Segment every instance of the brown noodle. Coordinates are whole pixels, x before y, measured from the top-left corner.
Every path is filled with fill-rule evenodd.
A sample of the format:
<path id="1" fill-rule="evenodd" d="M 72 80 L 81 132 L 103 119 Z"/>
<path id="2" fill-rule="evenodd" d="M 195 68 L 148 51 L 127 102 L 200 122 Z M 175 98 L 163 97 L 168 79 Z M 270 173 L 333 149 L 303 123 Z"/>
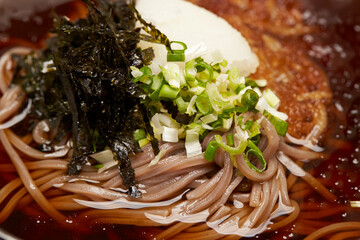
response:
<path id="1" fill-rule="evenodd" d="M 135 200 L 146 204 L 142 209 L 92 209 L 78 203 L 74 199 L 96 202 L 114 201 L 120 198 L 132 201 L 126 194 L 113 188 L 124 188 L 116 167 L 99 174 L 96 168 L 87 165 L 79 176 L 68 176 L 64 174 L 71 155 L 69 147 L 64 143 L 64 148 L 51 154 L 41 152 L 30 146 L 33 141 L 39 142 L 47 140 L 41 126 L 37 127 L 32 136 L 20 137 L 9 129 L 0 130 L 0 142 L 13 164 L 0 164 L 0 172 L 18 173 L 19 177 L 11 181 L 0 190 L 0 203 L 6 204 L 0 214 L 0 223 L 5 221 L 15 209 L 22 209 L 34 202 L 49 216 L 69 228 L 73 227 L 69 223 L 77 220 L 66 216 L 59 211 L 80 211 L 78 218 L 84 219 L 91 224 L 126 224 L 141 226 L 166 226 L 165 230 L 158 235 L 156 239 L 239 239 L 241 236 L 223 236 L 220 228 L 236 220 L 239 229 L 247 230 L 259 228 L 259 233 L 264 230 L 273 231 L 289 224 L 299 217 L 307 223 L 308 227 L 296 227 L 294 231 L 305 235 L 311 233 L 306 239 L 317 239 L 330 233 L 348 231 L 341 235 L 337 234 L 332 239 L 342 239 L 342 236 L 354 236 L 359 233 L 360 222 L 347 222 L 328 225 L 328 222 L 316 222 L 312 219 L 316 217 L 328 217 L 343 211 L 345 207 L 339 206 L 329 211 L 310 209 L 300 215 L 302 206 L 294 200 L 308 192 L 316 191 L 332 204 L 336 198 L 319 181 L 307 172 L 302 178 L 303 182 L 298 180 L 297 176 L 290 174 L 286 177 L 286 170 L 275 154 L 280 151 L 289 157 L 293 156 L 298 160 L 320 158 L 320 154 L 292 147 L 279 138 L 272 124 L 259 114 L 245 117 L 261 119 L 264 140 L 261 144 L 263 153 L 268 163 L 267 169 L 262 173 L 255 172 L 246 165 L 241 154 L 232 159 L 228 154 L 221 150 L 216 154 L 214 162 L 208 162 L 201 156 L 186 158 L 183 142 L 173 144 L 163 143 L 160 148 L 167 149 L 166 156 L 153 166 L 148 165 L 154 157 L 151 147 L 145 146 L 142 153 L 131 157 L 132 162 L 140 188 L 144 192 L 142 198 Z M 11 81 L 11 74 L 4 66 L 11 61 L 10 54 L 14 52 L 25 55 L 29 50 L 14 48 L 2 56 L 0 70 L 0 88 L 3 93 L 0 102 L 0 124 L 15 115 L 25 100 L 25 95 L 19 86 L 8 87 Z M 178 221 L 166 223 L 157 222 L 150 219 L 149 214 L 165 217 L 170 216 L 180 204 L 184 215 L 195 214 L 204 211 L 208 213 L 207 222 L 190 223 Z M 162 202 L 177 196 L 189 188 L 190 190 L 183 197 L 170 205 L 159 206 L 155 208 L 147 207 L 146 203 Z M 245 177 L 253 182 L 251 191 L 246 192 L 237 190 Z M 270 225 L 268 221 L 278 208 L 291 208 L 291 212 L 282 212 L 282 216 L 273 218 Z M 215 133 L 210 133 L 203 142 L 204 149 Z M 208 225 L 226 217 L 213 227 Z M 239 171 L 233 168 L 234 161 L 238 167 Z M 316 227 L 323 227 L 312 233 Z M 243 207 L 236 207 L 235 202 Z M 265 228 L 260 230 L 263 223 Z"/>

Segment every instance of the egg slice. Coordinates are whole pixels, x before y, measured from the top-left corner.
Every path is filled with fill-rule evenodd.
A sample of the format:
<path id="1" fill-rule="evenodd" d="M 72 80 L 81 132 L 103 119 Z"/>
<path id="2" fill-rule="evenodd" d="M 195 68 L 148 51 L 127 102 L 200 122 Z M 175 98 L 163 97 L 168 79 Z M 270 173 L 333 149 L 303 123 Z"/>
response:
<path id="1" fill-rule="evenodd" d="M 190 60 L 195 57 L 202 56 L 207 60 L 215 62 L 221 58 L 227 60 L 231 67 L 237 67 L 244 77 L 254 73 L 259 63 L 257 56 L 252 52 L 248 43 L 244 37 L 225 20 L 206 10 L 191 3 L 181 0 L 137 0 L 136 7 L 144 19 L 154 25 L 172 41 L 182 41 L 186 44 L 188 48 L 186 52 L 186 61 Z M 142 48 L 153 47 L 155 54 L 155 58 L 150 66 L 155 74 L 160 71 L 159 65 L 164 66 L 167 61 L 167 51 L 164 45 L 141 41 L 138 46 Z M 213 59 L 208 59 L 210 55 Z"/>

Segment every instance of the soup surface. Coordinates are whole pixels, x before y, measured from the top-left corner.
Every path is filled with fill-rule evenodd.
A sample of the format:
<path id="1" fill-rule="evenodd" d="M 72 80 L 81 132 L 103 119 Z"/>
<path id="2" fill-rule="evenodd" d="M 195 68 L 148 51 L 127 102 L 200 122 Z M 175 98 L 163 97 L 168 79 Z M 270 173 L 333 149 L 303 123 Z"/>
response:
<path id="1" fill-rule="evenodd" d="M 303 239 L 305 235 L 332 223 L 346 221 L 360 221 L 360 213 L 358 209 L 348 207 L 350 201 L 360 201 L 360 68 L 360 17 L 357 11 L 360 7 L 360 1 L 319 1 L 301 0 L 257 1 L 235 0 L 220 1 L 210 0 L 192 0 L 197 4 L 206 8 L 229 21 L 236 27 L 236 20 L 244 21 L 244 35 L 266 35 L 262 42 L 277 42 L 286 49 L 296 49 L 297 53 L 285 59 L 278 59 L 272 56 L 280 64 L 288 65 L 292 61 L 296 61 L 296 54 L 309 56 L 324 72 L 328 80 L 333 96 L 324 100 L 327 107 L 328 125 L 320 141 L 328 155 L 325 159 L 309 163 L 305 167 L 333 193 L 338 197 L 337 203 L 328 203 L 315 192 L 304 188 L 299 184 L 291 189 L 290 196 L 298 201 L 302 210 L 298 219 L 291 224 L 277 231 L 254 237 L 254 239 Z M 142 228 L 134 226 L 91 226 L 85 230 L 82 226 L 78 232 L 71 232 L 61 228 L 44 214 L 35 204 L 12 214 L 0 227 L 21 238 L 29 239 L 150 239 L 161 229 L 153 228 Z M 39 1 L 32 1 L 32 7 L 26 6 L 30 11 L 14 11 L 9 1 L 4 1 L 0 8 L 4 12 L 0 19 L 0 54 L 12 46 L 26 46 L 36 48 L 42 48 L 52 24 L 50 8 L 54 6 L 59 14 L 65 14 L 74 19 L 86 15 L 86 10 L 81 2 L 64 3 L 60 0 L 51 2 L 41 8 L 34 7 Z M 293 125 L 302 125 L 289 130 L 295 137 L 303 137 L 310 126 L 304 121 L 298 121 L 297 116 L 305 113 L 300 111 L 292 115 L 290 121 Z M 319 211 L 326 212 L 330 209 L 336 209 L 333 214 L 314 219 L 312 213 Z M 270 57 L 262 52 L 258 42 L 250 40 L 260 58 Z M 5 173 L 0 176 L 0 187 L 16 176 Z M 280 95 L 286 101 L 286 89 L 273 85 Z M 309 101 L 308 110 L 311 117 L 317 104 Z M 1 150 L 0 163 L 8 163 L 8 157 Z M 259 76 L 269 74 L 267 68 L 260 68 Z M 303 133 L 295 129 L 304 129 Z M 16 1 L 20 6 L 22 1 Z M 288 112 L 292 110 L 283 109 Z"/>

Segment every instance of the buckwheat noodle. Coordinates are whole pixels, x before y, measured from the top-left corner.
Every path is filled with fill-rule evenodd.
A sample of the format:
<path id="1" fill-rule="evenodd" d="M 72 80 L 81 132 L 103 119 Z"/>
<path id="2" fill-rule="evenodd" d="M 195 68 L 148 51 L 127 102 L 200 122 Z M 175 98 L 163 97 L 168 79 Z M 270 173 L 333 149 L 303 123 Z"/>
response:
<path id="1" fill-rule="evenodd" d="M 344 235 L 335 234 L 333 239 L 344 239 L 340 236 L 356 236 L 359 232 L 360 222 L 347 222 L 331 224 L 326 226 L 327 222 L 318 222 L 316 226 L 322 226 L 316 232 L 314 226 L 315 218 L 332 216 L 347 209 L 347 205 L 326 209 L 311 208 L 297 202 L 298 198 L 316 191 L 332 205 L 336 198 L 322 183 L 301 168 L 301 161 L 321 158 L 322 155 L 311 150 L 294 147 L 278 136 L 272 124 L 260 114 L 245 114 L 244 118 L 257 120 L 261 118 L 262 138 L 259 145 L 268 164 L 267 169 L 261 173 L 253 171 L 245 162 L 242 155 L 232 157 L 220 148 L 213 162 L 206 161 L 202 155 L 186 158 L 184 143 L 161 143 L 160 149 L 166 150 L 165 156 L 155 165 L 148 165 L 155 157 L 150 145 L 143 146 L 143 152 L 131 157 L 139 187 L 142 192 L 142 198 L 132 200 L 126 193 L 116 166 L 101 173 L 95 167 L 85 166 L 79 176 L 64 175 L 71 156 L 71 149 L 66 141 L 54 153 L 45 153 L 33 148 L 32 143 L 43 143 L 54 137 L 54 133 L 45 133 L 46 122 L 39 122 L 32 134 L 24 137 L 18 136 L 9 128 L 0 129 L 1 150 L 7 153 L 10 163 L 0 164 L 0 173 L 17 173 L 19 177 L 8 182 L 0 191 L 0 203 L 3 207 L 0 213 L 0 223 L 5 221 L 13 211 L 23 208 L 35 202 L 47 214 L 61 224 L 69 228 L 74 225 L 68 223 L 84 219 L 91 224 L 121 224 L 143 226 L 157 226 L 163 229 L 156 239 L 238 239 L 242 236 L 253 236 L 262 232 L 275 230 L 288 225 L 299 217 L 309 224 L 301 228 L 295 228 L 294 232 L 305 235 L 311 233 L 306 239 L 315 239 L 333 233 L 345 232 Z M 2 95 L 0 102 L 0 124 L 2 125 L 19 114 L 20 108 L 27 100 L 25 94 L 19 86 L 10 85 L 12 77 L 12 63 L 11 53 L 26 54 L 32 50 L 24 48 L 13 48 L 4 53 L 0 60 L 0 88 Z M 227 133 L 211 132 L 202 142 L 204 150 L 215 134 L 222 134 L 224 140 Z M 244 190 L 240 187 L 244 180 L 250 182 L 251 189 Z M 79 211 L 77 218 L 73 218 L 67 215 L 68 211 Z"/>

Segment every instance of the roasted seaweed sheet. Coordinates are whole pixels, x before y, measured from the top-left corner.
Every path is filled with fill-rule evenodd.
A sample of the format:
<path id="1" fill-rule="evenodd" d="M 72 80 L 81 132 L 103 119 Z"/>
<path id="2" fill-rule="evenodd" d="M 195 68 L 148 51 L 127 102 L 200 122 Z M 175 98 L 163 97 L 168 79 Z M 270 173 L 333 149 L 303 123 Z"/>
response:
<path id="1" fill-rule="evenodd" d="M 97 1 L 97 6 L 89 0 L 84 0 L 90 12 L 86 18 L 71 22 L 65 17 L 56 16 L 54 22 L 54 37 L 48 40 L 48 48 L 38 53 L 22 57 L 18 56 L 14 57 L 18 63 L 13 82 L 22 86 L 29 98 L 35 99 L 34 106 L 27 122 L 29 131 L 39 121 L 45 119 L 57 123 L 56 127 L 65 134 L 70 133 L 73 144 L 73 155 L 67 171 L 68 174 L 79 174 L 84 165 L 89 163 L 91 154 L 106 147 L 111 149 L 118 164 L 121 176 L 131 198 L 142 196 L 136 187 L 135 174 L 128 155 L 142 150 L 133 138 L 133 130 L 140 128 L 147 129 L 148 135 L 153 136 L 152 129 L 149 123 L 150 114 L 142 102 L 145 98 L 145 94 L 139 86 L 133 82 L 129 70 L 130 65 L 140 68 L 145 64 L 149 64 L 153 57 L 152 49 L 140 49 L 136 47 L 140 39 L 158 42 L 168 45 L 169 40 L 151 25 L 146 23 L 135 10 L 133 3 L 128 4 L 124 1 L 118 1 L 114 2 L 106 0 Z M 150 35 L 142 35 L 139 28 L 135 28 L 135 24 L 138 19 Z M 151 142 L 156 154 L 158 151 L 157 140 L 152 137 Z M 50 71 L 44 71 L 45 63 L 50 65 Z"/>

